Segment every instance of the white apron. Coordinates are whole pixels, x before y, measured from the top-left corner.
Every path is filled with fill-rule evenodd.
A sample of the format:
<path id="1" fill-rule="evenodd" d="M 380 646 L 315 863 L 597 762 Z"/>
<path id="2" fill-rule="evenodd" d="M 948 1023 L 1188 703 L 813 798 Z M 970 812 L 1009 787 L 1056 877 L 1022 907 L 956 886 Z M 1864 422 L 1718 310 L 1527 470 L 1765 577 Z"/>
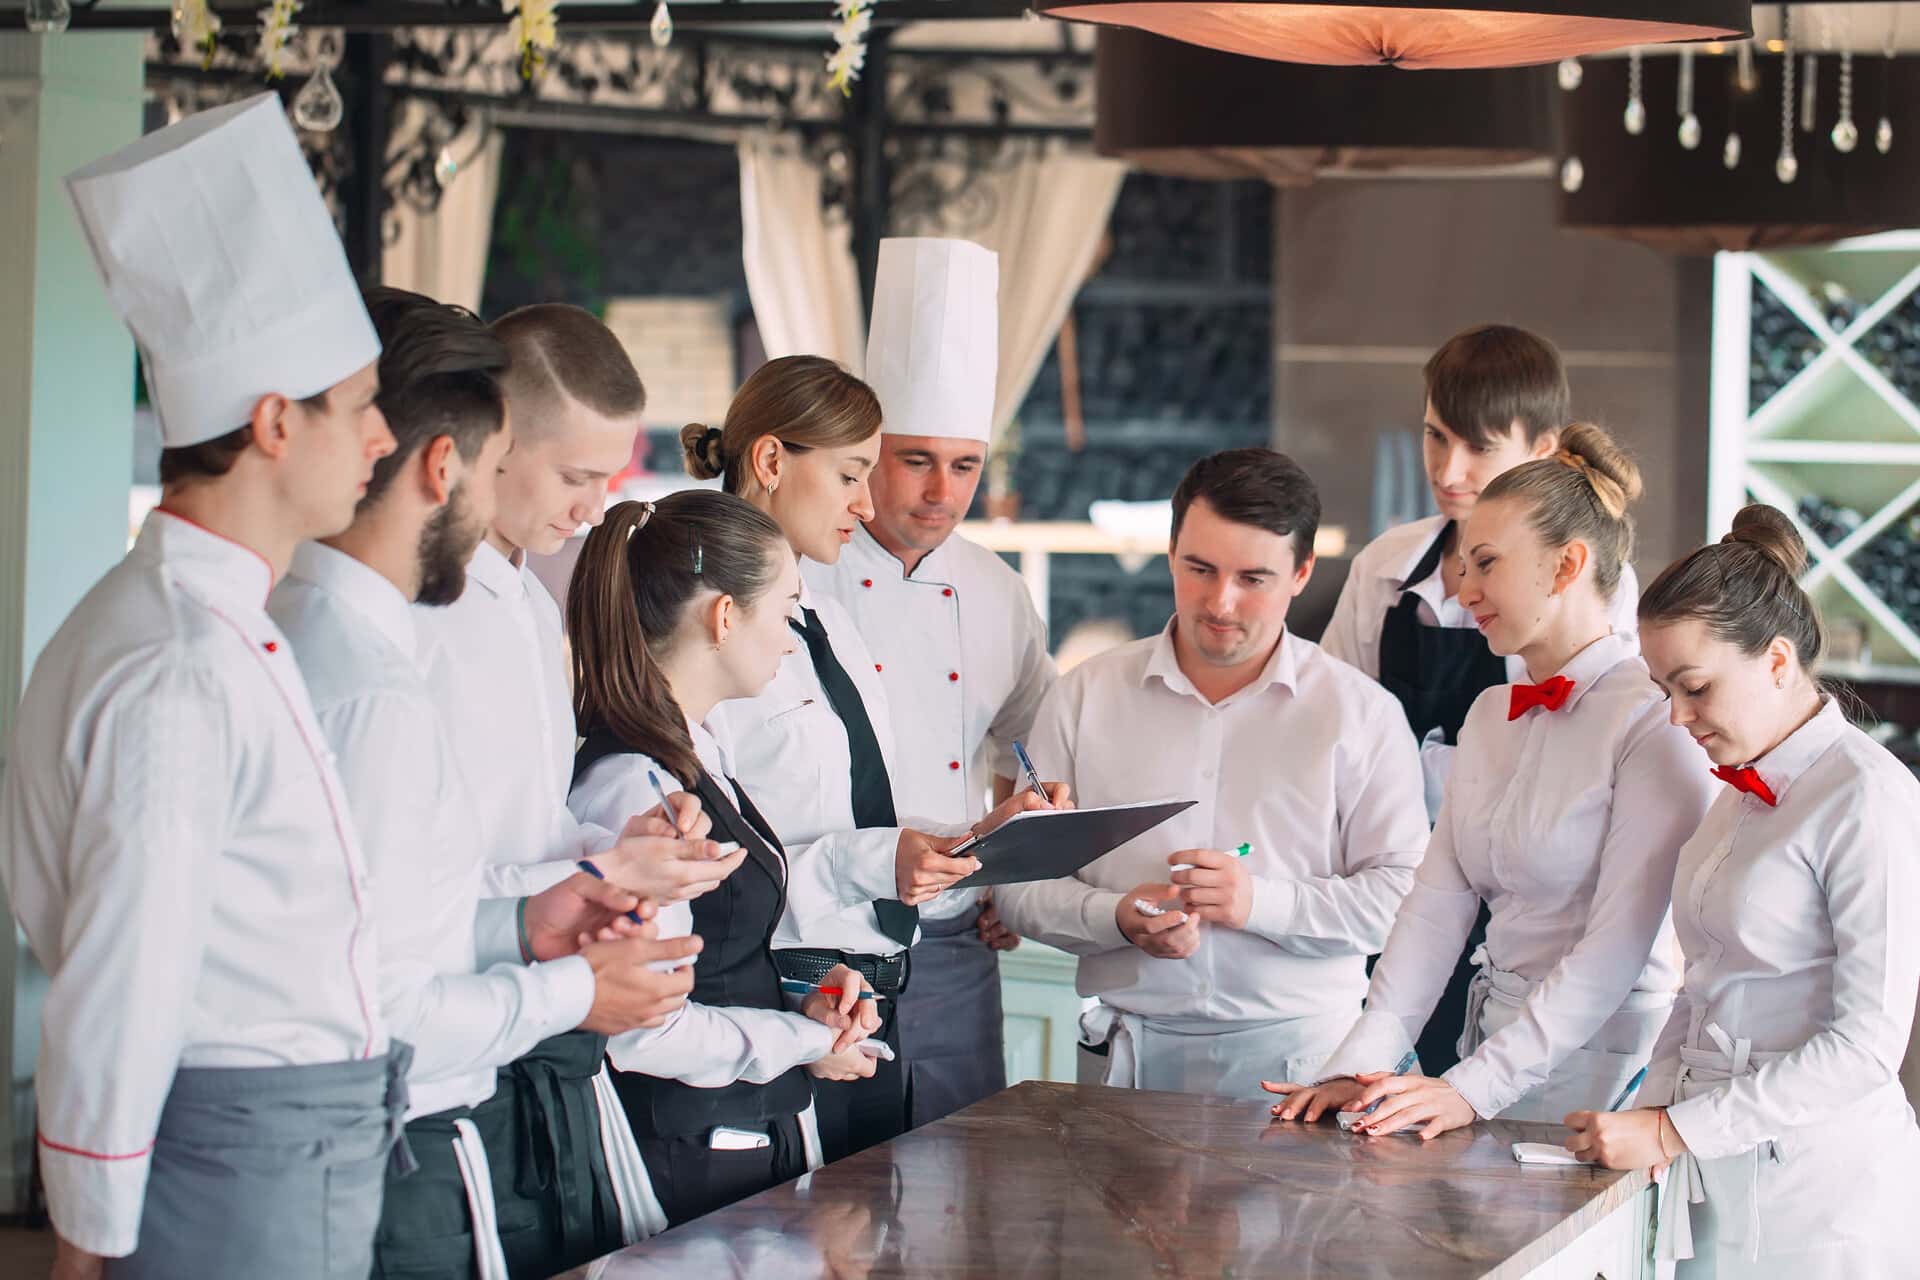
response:
<path id="1" fill-rule="evenodd" d="M 1920 1130 L 1899 1087 L 1891 1084 L 1846 1113 L 1845 1121 L 1798 1127 L 1739 1155 L 1703 1161 L 1683 1152 L 1661 1180 L 1655 1256 L 1679 1261 L 1678 1280 L 1895 1280 L 1920 1274 L 1920 1260 L 1904 1236 L 1920 1198 Z M 1783 1055 L 1752 1051 L 1748 1040 L 1731 1038 L 1715 1023 L 1704 1028 L 1715 1048 L 1682 1047 L 1675 1102 L 1707 1093 Z"/>
<path id="2" fill-rule="evenodd" d="M 1671 992 L 1634 991 L 1585 1045 L 1572 1051 L 1551 1073 L 1547 1080 L 1498 1114 L 1500 1119 L 1558 1124 L 1573 1110 L 1607 1110 L 1647 1062 L 1675 998 Z M 1488 963 L 1484 946 L 1476 950 L 1472 960 L 1481 966 L 1469 989 L 1467 1017 L 1457 1049 L 1463 1059 L 1520 1016 L 1524 1003 L 1539 984 L 1514 973 L 1496 969 Z"/>
<path id="3" fill-rule="evenodd" d="M 1259 1082 L 1272 1079 L 1311 1080 L 1351 1026 L 1354 1014 L 1340 1013 L 1249 1024 L 1144 1018 L 1098 1002 L 1081 1014 L 1081 1044 L 1108 1048 L 1103 1084 L 1114 1087 L 1250 1098 L 1265 1098 Z"/>

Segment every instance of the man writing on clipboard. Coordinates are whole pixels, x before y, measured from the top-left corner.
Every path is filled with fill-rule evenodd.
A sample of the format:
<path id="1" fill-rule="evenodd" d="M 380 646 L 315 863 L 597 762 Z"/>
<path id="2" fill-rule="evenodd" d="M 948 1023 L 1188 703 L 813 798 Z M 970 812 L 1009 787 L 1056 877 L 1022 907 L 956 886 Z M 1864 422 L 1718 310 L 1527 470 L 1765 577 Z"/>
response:
<path id="1" fill-rule="evenodd" d="M 1061 679 L 1038 712 L 1030 752 L 1042 776 L 1066 781 L 1083 809 L 1167 797 L 1198 801 L 1192 808 L 1064 878 L 999 888 L 995 894 L 1009 928 L 1080 956 L 1077 989 L 1100 1000 L 1082 1019 L 1083 1078 L 1115 1086 L 1258 1097 L 1260 1073 L 1283 1061 L 1310 1070 L 1337 1044 L 1366 991 L 1365 956 L 1380 949 L 1428 840 L 1418 754 L 1395 699 L 1364 675 L 1285 629 L 1287 610 L 1311 576 L 1320 505 L 1312 481 L 1289 458 L 1267 449 L 1238 449 L 1199 460 L 1174 492 L 1170 557 L 1177 608 L 1164 632 L 1093 658 Z"/>

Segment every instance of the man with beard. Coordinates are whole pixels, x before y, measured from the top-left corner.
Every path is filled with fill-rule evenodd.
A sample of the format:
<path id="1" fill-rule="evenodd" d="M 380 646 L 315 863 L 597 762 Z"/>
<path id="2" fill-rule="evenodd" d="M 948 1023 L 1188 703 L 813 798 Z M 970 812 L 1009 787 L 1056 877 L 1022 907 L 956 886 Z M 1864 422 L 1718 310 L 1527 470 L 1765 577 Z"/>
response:
<path id="1" fill-rule="evenodd" d="M 1105 1059 L 1105 1083 L 1112 1086 L 1259 1097 L 1262 1073 L 1295 1063 L 1308 1080 L 1357 1018 L 1367 983 L 1364 959 L 1381 948 L 1428 840 L 1418 753 L 1397 701 L 1373 681 L 1285 629 L 1288 607 L 1310 579 L 1320 506 L 1312 481 L 1290 458 L 1250 447 L 1196 461 L 1174 493 L 1170 551 L 1176 611 L 1164 632 L 1091 658 L 1060 680 L 1037 714 L 1030 755 L 1044 777 L 1063 779 L 1086 808 L 1169 796 L 1198 801 L 1194 807 L 1068 878 L 998 889 L 999 910 L 1009 928 L 1079 955 L 1078 990 L 1100 1001 L 1082 1017 L 1082 1044 Z"/>
<path id="2" fill-rule="evenodd" d="M 389 1177 L 374 1257 L 374 1276 L 505 1276 L 503 1235 L 540 1229 L 542 1205 L 516 1198 L 514 1172 L 537 1156 L 525 1149 L 510 1090 L 495 1095 L 496 1071 L 548 1037 L 581 1026 L 607 1034 L 655 1024 L 685 999 L 692 972 L 657 972 L 648 962 L 682 960 L 697 950 L 697 938 L 660 942 L 641 935 L 577 946 L 579 933 L 605 927 L 640 899 L 583 871 L 532 897 L 484 904 L 519 916 L 518 945 L 509 955 L 475 953 L 484 854 L 470 797 L 424 674 L 426 660 L 411 604 L 444 605 L 461 595 L 466 566 L 494 511 L 494 478 L 512 440 L 498 377 L 507 366 L 507 350 L 475 316 L 416 294 L 381 287 L 366 293 L 367 308 L 382 341 L 380 402 L 398 446 L 377 468 L 349 529 L 301 548 L 268 605 L 298 656 L 370 866 L 381 942 L 380 1002 L 395 1036 L 414 1045 L 406 1135 L 419 1167 L 409 1175 Z"/>

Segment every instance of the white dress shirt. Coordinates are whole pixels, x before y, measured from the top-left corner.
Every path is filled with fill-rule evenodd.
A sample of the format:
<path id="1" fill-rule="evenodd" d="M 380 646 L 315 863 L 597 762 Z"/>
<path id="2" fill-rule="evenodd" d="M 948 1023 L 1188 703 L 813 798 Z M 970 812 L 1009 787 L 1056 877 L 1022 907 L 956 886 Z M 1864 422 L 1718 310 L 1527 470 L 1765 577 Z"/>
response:
<path id="1" fill-rule="evenodd" d="M 292 642 L 327 741 L 333 749 L 373 881 L 381 943 L 381 998 L 391 1034 L 415 1048 L 409 1074 L 409 1118 L 477 1104 L 494 1093 L 497 1068 L 517 1059 L 542 1040 L 578 1026 L 592 1006 L 596 983 L 590 965 L 578 955 L 534 966 L 508 962 L 475 972 L 475 916 L 481 898 L 483 865 L 474 805 L 423 674 L 414 609 L 397 587 L 361 561 L 317 542 L 300 546 L 287 576 L 273 591 L 268 610 Z"/>
<path id="2" fill-rule="evenodd" d="M 1078 990 L 1124 1012 L 1197 1024 L 1265 1022 L 1356 1010 L 1366 982 L 1364 960 L 1382 944 L 1427 839 L 1416 753 L 1403 713 L 1389 693 L 1309 642 L 1287 633 L 1255 681 L 1217 704 L 1206 701 L 1177 665 L 1170 624 L 1161 634 L 1102 653 L 1062 676 L 1038 713 L 1030 753 L 1043 776 L 1069 782 L 1081 808 L 1169 798 L 1198 800 L 1194 807 L 1084 867 L 1075 877 L 995 889 L 1002 919 L 1016 931 L 1079 956 Z M 1251 842 L 1252 908 L 1245 930 L 1203 925 L 1198 951 L 1183 961 L 1156 960 L 1126 941 L 1114 915 L 1124 893 L 1145 882 L 1169 880 L 1168 854 L 1188 848 L 1230 849 Z"/>
<path id="3" fill-rule="evenodd" d="M 1354 558 L 1321 643 L 1328 653 L 1349 663 L 1376 680 L 1380 677 L 1380 643 L 1383 621 L 1407 590 L 1421 601 L 1418 616 L 1421 624 L 1453 629 L 1476 629 L 1472 614 L 1445 590 L 1443 562 L 1419 582 L 1405 583 L 1443 530 L 1447 517 L 1436 515 L 1396 526 L 1368 543 Z M 1623 564 L 1616 590 L 1608 605 L 1608 621 L 1617 635 L 1637 636 L 1638 581 L 1632 564 Z M 1421 749 L 1431 816 L 1437 814 L 1455 748 L 1445 743 L 1438 734 L 1430 734 Z M 1512 654 L 1505 659 L 1510 684 L 1530 682 L 1523 658 Z"/>
<path id="4" fill-rule="evenodd" d="M 346 801 L 287 641 L 265 611 L 272 569 L 254 552 L 161 510 L 153 512 L 128 556 L 91 589 L 43 650 L 21 704 L 0 800 L 0 869 L 13 910 L 50 982 L 43 1010 L 37 1074 L 41 1169 L 57 1230 L 83 1250 L 118 1257 L 134 1250 L 157 1123 L 177 1067 L 280 1067 L 372 1058 L 388 1048 L 376 987 L 379 964 L 368 881 Z"/>
<path id="5" fill-rule="evenodd" d="M 610 847 L 626 819 L 609 830 L 579 824 L 565 805 L 576 741 L 563 630 L 557 603 L 529 569 L 514 564 L 484 541 L 469 564 L 467 586 L 451 606 L 414 606 L 420 633 L 427 644 L 429 682 L 476 807 L 487 865 L 486 884 L 489 895 L 516 897 L 545 890 L 573 873 L 573 860 Z"/>
<path id="6" fill-rule="evenodd" d="M 786 846 L 792 870 L 787 911 L 775 937 L 775 949 L 821 949 L 889 956 L 902 948 L 880 929 L 872 900 L 898 897 L 896 862 L 899 828 L 855 829 L 852 805 L 851 754 L 846 728 L 825 695 L 804 642 L 795 635 L 795 650 L 784 658 L 775 679 L 758 696 L 720 703 L 705 723 L 737 768 L 733 775 Z M 817 612 L 836 657 L 858 689 L 891 778 L 895 751 L 889 704 L 876 667 L 855 623 L 834 598 L 813 592 L 803 577 L 800 604 Z M 978 894 L 949 892 L 920 907 L 923 915 L 955 914 L 971 906 Z M 942 832 L 942 825 L 909 818 L 896 793 L 896 816 L 902 825 Z"/>
<path id="7" fill-rule="evenodd" d="M 609 1039 L 608 1056 L 617 1068 L 700 1087 L 720 1087 L 742 1080 L 757 1084 L 768 1083 L 794 1067 L 816 1061 L 830 1052 L 835 1033 L 823 1024 L 798 1014 L 759 1008 L 703 1005 L 690 1001 L 676 1010 L 662 1027 L 629 1032 Z M 647 774 L 655 772 L 670 791 L 680 789 L 671 773 L 647 755 L 631 753 L 606 756 L 590 767 L 574 787 L 569 803 L 582 822 L 595 823 L 647 802 L 658 804 Z M 738 808 L 740 791 L 728 784 L 732 774 L 727 753 L 703 725 L 688 724 L 698 758 L 716 785 L 728 788 Z M 684 937 L 692 931 L 692 904 L 683 902 L 661 907 L 655 921 L 660 938 Z M 796 861 L 776 847 L 789 875 L 789 892 Z"/>
<path id="8" fill-rule="evenodd" d="M 1715 782 L 1718 797 L 1680 856 L 1674 890 L 1676 923 L 1685 961 L 1683 987 L 1649 1073 L 1647 1099 L 1658 1103 L 1671 1095 L 1682 1046 L 1711 1052 L 1710 1025 L 1774 1058 L 1756 1072 L 1673 1106 L 1668 1113 L 1690 1149 L 1703 1160 L 1739 1153 L 1800 1125 L 1849 1123 L 1870 1103 L 1902 1110 L 1897 1071 L 1907 1047 L 1920 975 L 1920 780 L 1848 721 L 1831 699 L 1820 712 L 1754 766 L 1777 800 L 1776 807 Z"/>
<path id="9" fill-rule="evenodd" d="M 1558 673 L 1574 681 L 1572 693 L 1557 712 L 1536 707 L 1509 721 L 1510 687 L 1483 691 L 1467 716 L 1439 824 L 1373 976 L 1365 1015 L 1323 1068 L 1325 1077 L 1393 1069 L 1431 1015 L 1484 899 L 1490 908 L 1485 965 L 1531 984 L 1519 1015 L 1443 1075 L 1482 1117 L 1496 1117 L 1545 1082 L 1572 1053 L 1586 1045 L 1634 993 L 1671 993 L 1679 984 L 1669 913 L 1672 867 L 1712 797 L 1713 784 L 1689 735 L 1667 723 L 1667 710 L 1631 638 L 1609 634 L 1581 651 Z"/>
<path id="10" fill-rule="evenodd" d="M 1023 781 L 1011 743 L 1025 737 L 1055 677 L 1044 627 L 1023 580 L 996 554 L 953 534 L 922 559 L 912 574 L 861 525 L 835 566 L 802 561 L 811 588 L 838 601 L 853 619 L 872 656 L 891 709 L 896 752 L 892 773 L 897 810 L 946 823 L 967 824 L 985 814 L 994 776 Z"/>

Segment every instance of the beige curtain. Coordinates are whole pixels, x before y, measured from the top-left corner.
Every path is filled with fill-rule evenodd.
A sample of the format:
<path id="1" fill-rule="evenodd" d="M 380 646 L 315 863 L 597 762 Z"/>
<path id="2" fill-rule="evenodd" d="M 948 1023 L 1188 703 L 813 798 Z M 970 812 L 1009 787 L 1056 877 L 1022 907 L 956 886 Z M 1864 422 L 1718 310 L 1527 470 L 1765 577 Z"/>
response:
<path id="1" fill-rule="evenodd" d="M 991 219 L 969 237 L 999 254 L 1000 335 L 994 418 L 996 438 L 1016 414 L 1057 336 L 1098 250 L 1127 167 L 1122 162 L 1065 150 L 1024 156 L 995 181 L 997 195 Z"/>
<path id="2" fill-rule="evenodd" d="M 829 219 L 822 209 L 820 169 L 789 139 L 754 132 L 739 142 L 744 267 L 753 311 L 766 354 L 771 358 L 797 354 L 826 355 L 858 374 L 864 367 L 865 331 L 862 300 L 849 227 L 844 218 Z"/>
<path id="3" fill-rule="evenodd" d="M 478 312 L 483 288 L 504 136 L 500 131 L 475 122 L 448 144 L 451 153 L 464 164 L 444 190 L 436 212 L 423 215 L 401 200 L 393 211 L 399 234 L 383 251 L 382 282 Z M 421 103 L 407 102 L 392 135 L 396 149 L 417 137 L 430 114 Z"/>

